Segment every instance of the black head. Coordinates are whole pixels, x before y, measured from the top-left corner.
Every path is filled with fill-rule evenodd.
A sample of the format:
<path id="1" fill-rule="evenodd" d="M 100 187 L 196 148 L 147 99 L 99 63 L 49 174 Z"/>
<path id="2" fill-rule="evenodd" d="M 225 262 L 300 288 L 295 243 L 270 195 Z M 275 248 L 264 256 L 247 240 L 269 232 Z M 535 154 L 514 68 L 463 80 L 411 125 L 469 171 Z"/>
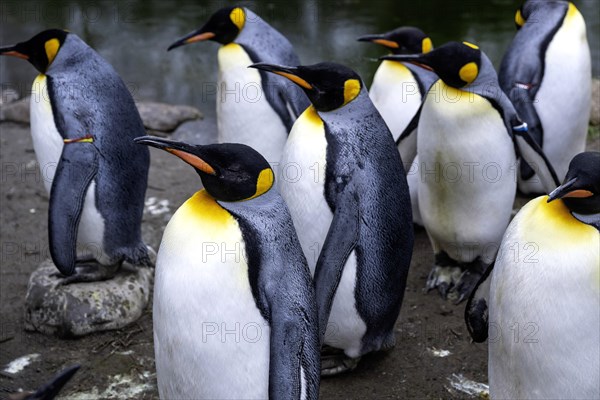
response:
<path id="1" fill-rule="evenodd" d="M 330 111 L 341 107 L 347 104 L 356 98 L 360 93 L 362 86 L 362 82 L 359 75 L 351 69 L 340 64 L 327 62 L 306 66 L 291 67 L 262 63 L 253 64 L 250 67 L 274 73 L 285 77 L 300 86 L 304 91 L 315 108 L 319 111 Z"/>
<path id="2" fill-rule="evenodd" d="M 386 59 L 411 62 L 425 68 L 432 70 L 448 85 L 457 88 L 461 88 L 474 82 L 479 74 L 481 63 L 481 50 L 475 45 L 465 42 L 461 43 L 457 42 L 449 42 L 425 54 L 409 55 L 389 55 L 381 57 L 381 59 Z"/>
<path id="3" fill-rule="evenodd" d="M 69 32 L 58 29 L 52 29 L 41 32 L 27 41 L 19 43 L 13 46 L 0 47 L 0 55 L 4 55 L 13 56 L 27 60 L 41 73 L 45 73 L 54 60 L 65 40 Z"/>
<path id="4" fill-rule="evenodd" d="M 169 50 L 191 43 L 208 40 L 212 40 L 222 44 L 228 44 L 234 41 L 243 28 L 246 22 L 246 13 L 243 7 L 226 7 L 219 10 L 213 14 L 203 27 L 179 39 L 168 47 Z"/>
<path id="5" fill-rule="evenodd" d="M 381 45 L 389 49 L 394 54 L 410 54 L 427 53 L 431 51 L 433 47 L 431 39 L 420 29 L 413 27 L 401 27 L 394 30 L 381 34 L 363 36 L 358 38 L 358 41 L 371 42 Z"/>
<path id="6" fill-rule="evenodd" d="M 207 145 L 193 145 L 150 136 L 143 136 L 135 139 L 136 143 L 152 146 L 166 151 L 177 156 L 193 167 L 199 175 L 207 192 L 217 200 L 226 201 L 238 201 L 251 199 L 267 192 L 274 185 L 274 174 L 268 162 L 256 151 L 247 145 L 230 143 Z"/>
<path id="7" fill-rule="evenodd" d="M 600 213 L 600 152 L 584 152 L 575 156 L 570 163 L 569 169 L 562 185 L 557 188 L 549 195 L 548 202 L 561 198 L 571 211 L 582 214 L 595 214 Z"/>

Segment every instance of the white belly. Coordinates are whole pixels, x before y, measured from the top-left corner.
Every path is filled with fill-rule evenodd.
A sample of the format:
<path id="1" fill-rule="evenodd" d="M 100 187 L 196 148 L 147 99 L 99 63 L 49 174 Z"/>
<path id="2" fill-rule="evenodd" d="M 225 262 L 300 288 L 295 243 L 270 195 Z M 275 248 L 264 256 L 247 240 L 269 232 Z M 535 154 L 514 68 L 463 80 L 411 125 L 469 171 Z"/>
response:
<path id="1" fill-rule="evenodd" d="M 31 131 L 34 149 L 46 190 L 50 194 L 53 180 L 63 149 L 63 139 L 56 127 L 47 88 L 46 75 L 39 75 L 35 80 L 32 87 L 32 95 L 30 105 Z M 95 194 L 96 184 L 93 180 L 86 193 L 78 231 L 77 242 L 79 252 L 86 255 L 90 254 L 100 262 L 107 265 L 110 261 L 103 250 L 104 228 L 104 220 L 95 205 Z M 70 144 L 76 146 L 79 144 Z"/>
<path id="2" fill-rule="evenodd" d="M 420 179 L 418 185 L 418 200 L 422 219 L 436 253 L 443 249 L 456 261 L 469 262 L 480 256 L 487 262 L 492 261 L 510 218 L 516 187 L 516 162 L 513 144 L 499 115 L 486 100 L 481 97 L 449 88 L 439 80 L 429 93 L 421 115 L 418 139 Z M 439 101 L 440 98 L 453 101 Z"/>
<path id="3" fill-rule="evenodd" d="M 554 218 L 540 210 L 549 209 L 545 196 L 533 200 L 522 209 L 508 228 L 493 272 L 490 290 L 489 377 L 491 398 L 569 399 L 600 398 L 600 236 L 597 230 L 588 226 L 584 229 L 570 215 Z"/>
<path id="4" fill-rule="evenodd" d="M 546 52 L 544 76 L 535 100 L 535 107 L 544 129 L 543 150 L 554 167 L 561 183 L 567 172 L 570 161 L 577 154 L 584 151 L 588 128 L 591 104 L 591 60 L 589 47 L 587 42 L 585 24 L 579 11 L 566 17 L 563 24 L 550 43 Z M 545 193 L 538 177 L 534 176 L 526 182 L 519 182 L 519 186 L 525 193 Z"/>
<path id="5" fill-rule="evenodd" d="M 210 211 L 190 211 L 190 202 L 197 194 L 177 211 L 166 228 L 159 251 L 156 266 L 153 316 L 156 365 L 160 397 L 164 399 L 230 399 L 234 398 L 263 399 L 268 397 L 270 328 L 258 310 L 250 288 L 244 243 L 236 220 L 224 223 Z"/>
<path id="6" fill-rule="evenodd" d="M 292 129 L 282 155 L 281 174 L 278 188 L 288 206 L 312 275 L 314 276 L 316 264 L 332 221 L 333 215 L 325 199 L 324 193 L 327 142 L 323 125 L 314 119 L 307 117 L 310 108 L 299 117 Z M 359 355 L 362 337 L 366 331 L 366 325 L 357 313 L 354 291 L 356 280 L 356 257 L 353 251 L 347 262 L 334 298 L 325 338 L 325 344 L 345 350 L 348 356 L 355 357 Z"/>
<path id="7" fill-rule="evenodd" d="M 263 88 L 260 74 L 256 69 L 248 68 L 252 61 L 242 47 L 234 43 L 221 47 L 218 54 L 219 72 L 217 91 L 217 115 L 218 139 L 220 143 L 243 143 L 253 148 L 263 155 L 267 161 L 273 165 L 279 162 L 282 150 L 287 138 L 287 130 L 279 116 L 270 105 L 263 90 L 276 90 L 272 88 Z"/>
<path id="8" fill-rule="evenodd" d="M 408 68 L 398 62 L 383 60 L 374 77 L 372 85 L 369 92 L 371 100 L 378 110 L 392 133 L 394 140 L 397 140 L 416 113 L 421 104 L 422 100 L 418 84 Z M 410 165 L 416 152 L 416 142 L 411 140 L 405 140 L 399 147 L 403 163 Z"/>

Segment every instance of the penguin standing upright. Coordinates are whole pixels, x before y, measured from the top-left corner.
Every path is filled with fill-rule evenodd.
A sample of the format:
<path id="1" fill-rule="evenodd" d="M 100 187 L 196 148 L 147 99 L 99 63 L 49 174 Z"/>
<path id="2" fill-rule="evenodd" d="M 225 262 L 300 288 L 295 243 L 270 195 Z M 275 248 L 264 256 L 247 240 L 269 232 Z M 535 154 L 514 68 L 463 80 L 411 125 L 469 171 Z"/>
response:
<path id="1" fill-rule="evenodd" d="M 309 66 L 290 67 L 258 63 L 252 67 L 282 75 L 303 88 L 312 103 L 295 123 L 282 156 L 282 171 L 279 188 L 288 205 L 311 271 L 314 275 L 321 331 L 324 343 L 344 353 L 323 359 L 323 374 L 334 374 L 353 368 L 363 354 L 392 347 L 395 342 L 394 325 L 399 313 L 412 254 L 413 234 L 409 193 L 401 159 L 388 128 L 371 101 L 360 77 L 349 68 L 333 63 L 322 63 Z"/>
<path id="2" fill-rule="evenodd" d="M 564 183 L 549 195 L 533 199 L 522 208 L 506 230 L 499 253 L 488 280 L 482 282 L 469 300 L 466 311 L 467 326 L 475 341 L 482 342 L 488 337 L 488 303 L 489 307 L 489 359 L 488 366 L 491 398 L 566 399 L 585 399 L 600 398 L 600 152 L 587 152 L 577 155 L 571 162 Z"/>
<path id="3" fill-rule="evenodd" d="M 405 168 L 410 191 L 413 219 L 416 224 L 423 225 L 418 206 L 418 182 L 419 177 L 416 136 L 414 133 L 419 118 L 415 118 L 422 103 L 424 97 L 431 86 L 438 78 L 432 71 L 417 65 L 390 60 L 383 60 L 376 72 L 369 92 L 371 100 L 382 116 L 389 128 L 400 152 Z M 383 34 L 360 36 L 359 41 L 371 42 L 384 46 L 394 54 L 415 54 L 426 53 L 432 50 L 433 46 L 431 39 L 420 29 L 413 27 L 401 27 Z M 407 137 L 399 138 L 404 131 Z"/>
<path id="4" fill-rule="evenodd" d="M 520 121 L 511 103 L 498 86 L 497 75 L 489 58 L 474 44 L 450 42 L 428 53 L 419 55 L 391 55 L 382 57 L 421 64 L 432 68 L 440 78 L 430 89 L 420 110 L 418 136 L 418 146 L 421 177 L 418 190 L 419 208 L 435 254 L 435 264 L 427 282 L 428 290 L 437 287 L 443 297 L 451 295 L 458 303 L 467 297 L 485 269 L 494 259 L 503 234 L 509 222 L 516 191 L 516 161 L 515 144 L 524 158 L 545 167 L 541 176 L 549 189 L 558 183 L 552 168 L 541 151 L 527 134 L 527 125 Z"/>
<path id="5" fill-rule="evenodd" d="M 273 186 L 274 174 L 266 160 L 250 147 L 240 144 L 224 144 L 195 146 L 153 137 L 143 137 L 135 141 L 168 151 L 191 165 L 200 176 L 205 188 L 192 196 L 174 214 L 164 232 L 156 263 L 153 318 L 155 355 L 160 398 L 211 399 L 318 399 L 320 357 L 317 312 L 310 274 L 287 207 Z"/>
<path id="6" fill-rule="evenodd" d="M 124 260 L 137 265 L 150 263 L 148 249 L 141 239 L 141 226 L 149 163 L 148 149 L 135 146 L 132 140 L 146 132 L 132 97 L 124 83 L 112 67 L 76 35 L 63 30 L 45 30 L 27 41 L 13 46 L 0 48 L 0 55 L 10 55 L 28 60 L 40 73 L 33 83 L 31 101 L 31 129 L 35 153 L 43 173 L 45 186 L 50 195 L 49 210 L 49 231 L 50 253 L 55 264 L 63 275 L 77 274 L 67 279 L 74 281 L 105 279 L 114 274 Z M 89 269 L 86 264 L 90 259 L 77 258 L 77 246 L 91 253 L 91 259 L 107 268 Z"/>
<path id="7" fill-rule="evenodd" d="M 585 20 L 575 6 L 569 1 L 552 1 L 528 0 L 516 13 L 515 21 L 519 29 L 502 61 L 499 73 L 500 86 L 510 98 L 522 119 L 529 125 L 530 133 L 543 150 L 556 170 L 559 180 L 565 177 L 570 159 L 585 149 L 591 105 L 591 92 L 592 74 L 590 49 L 587 41 Z M 545 193 L 543 186 L 533 168 L 522 162 L 518 188 L 525 193 Z"/>
<path id="8" fill-rule="evenodd" d="M 241 7 L 225 7 L 214 13 L 203 27 L 174 42 L 169 49 L 204 40 L 213 40 L 223 45 L 218 51 L 217 117 L 218 137 L 219 143 L 236 142 L 246 144 L 257 150 L 273 165 L 279 162 L 282 150 L 294 121 L 310 103 L 304 93 L 284 78 L 246 68 L 251 64 L 259 62 L 279 63 L 289 65 L 299 65 L 299 60 L 292 46 L 286 38 L 249 9 Z"/>

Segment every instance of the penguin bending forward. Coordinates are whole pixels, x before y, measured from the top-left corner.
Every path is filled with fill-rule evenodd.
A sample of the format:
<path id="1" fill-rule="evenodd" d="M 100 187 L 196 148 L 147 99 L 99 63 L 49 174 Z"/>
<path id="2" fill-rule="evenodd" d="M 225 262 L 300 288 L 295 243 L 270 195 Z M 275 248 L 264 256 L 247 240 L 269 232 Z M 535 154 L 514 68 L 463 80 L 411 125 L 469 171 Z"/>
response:
<path id="1" fill-rule="evenodd" d="M 440 77 L 430 89 L 419 112 L 417 147 L 418 147 L 421 176 L 419 180 L 418 196 L 421 215 L 435 254 L 435 265 L 428 278 L 427 289 L 437 288 L 445 299 L 449 294 L 457 303 L 466 299 L 486 268 L 494 259 L 503 234 L 509 222 L 516 191 L 516 172 L 517 150 L 527 161 L 543 167 L 541 176 L 549 192 L 559 183 L 555 174 L 543 153 L 527 133 L 527 125 L 520 120 L 510 101 L 499 88 L 496 73 L 490 60 L 477 46 L 469 43 L 450 42 L 430 52 L 418 55 L 389 55 L 382 58 L 416 63 L 432 69 Z"/>
<path id="2" fill-rule="evenodd" d="M 409 193 L 401 159 L 388 128 L 369 98 L 363 82 L 355 72 L 344 66 L 333 63 L 321 63 L 316 65 L 291 67 L 268 64 L 256 64 L 252 67 L 284 76 L 303 88 L 312 103 L 294 124 L 282 156 L 279 188 L 288 205 L 311 271 L 314 276 L 321 334 L 324 343 L 344 353 L 324 358 L 322 374 L 333 374 L 354 368 L 363 354 L 392 347 L 395 343 L 394 326 L 400 310 L 413 248 L 413 232 Z"/>
<path id="3" fill-rule="evenodd" d="M 571 161 L 564 183 L 547 196 L 542 196 L 532 200 L 523 207 L 512 221 L 506 231 L 495 263 L 469 299 L 465 314 L 468 329 L 476 343 L 487 340 L 489 327 L 489 376 L 490 394 L 491 398 L 572 399 L 585 399 L 600 398 L 600 152 L 586 152 L 578 155 Z"/>
<path id="4" fill-rule="evenodd" d="M 155 357 L 160 398 L 211 399 L 318 399 L 320 360 L 317 313 L 311 277 L 287 207 L 274 186 L 274 174 L 266 160 L 250 147 L 240 144 L 224 144 L 197 146 L 146 136 L 135 141 L 168 151 L 194 167 L 205 187 L 185 202 L 172 217 L 165 230 L 156 263 L 153 316 Z"/>
<path id="5" fill-rule="evenodd" d="M 294 121 L 310 103 L 304 93 L 284 78 L 247 68 L 251 64 L 261 62 L 295 65 L 300 63 L 290 42 L 280 33 L 249 9 L 241 7 L 225 7 L 213 14 L 203 27 L 174 42 L 169 49 L 200 41 L 211 40 L 222 44 L 218 52 L 217 117 L 218 137 L 219 143 L 234 142 L 243 143 L 255 149 L 274 166 L 279 162 L 282 150 Z"/>
<path id="6" fill-rule="evenodd" d="M 418 111 L 426 94 L 431 86 L 438 78 L 432 71 L 417 65 L 390 60 L 383 60 L 376 72 L 369 90 L 370 98 L 387 124 L 398 147 L 406 172 L 410 193 L 413 218 L 413 222 L 419 225 L 423 225 L 418 206 L 418 180 L 420 176 L 418 169 L 419 164 L 417 154 L 416 130 L 418 122 Z M 390 50 L 392 54 L 414 54 L 427 53 L 433 49 L 432 41 L 423 31 L 414 27 L 401 27 L 394 30 L 381 34 L 361 36 L 358 40 L 378 44 L 383 46 Z M 407 137 L 400 137 L 404 131 Z"/>
<path id="7" fill-rule="evenodd" d="M 144 127 L 132 97 L 123 81 L 109 63 L 74 34 L 63 30 L 53 29 L 41 32 L 29 40 L 12 46 L 0 48 L 0 55 L 14 56 L 29 61 L 40 73 L 33 83 L 30 107 L 33 147 L 44 178 L 45 189 L 50 193 L 48 226 L 51 258 L 62 274 L 71 276 L 65 282 L 98 280 L 112 277 L 124 260 L 136 265 L 151 265 L 147 246 L 142 242 L 141 229 L 149 162 L 148 149 L 134 145 L 133 139 L 145 134 Z M 77 255 L 77 246 L 92 254 L 82 258 Z M 90 268 L 89 261 L 97 261 L 99 268 Z"/>
<path id="8" fill-rule="evenodd" d="M 499 72 L 499 81 L 502 88 L 512 101 L 520 116 L 528 124 L 531 134 L 555 168 L 559 179 L 564 179 L 570 160 L 585 149 L 592 99 L 592 66 L 584 19 L 573 3 L 566 1 L 553 1 L 528 0 L 516 13 L 515 22 L 519 29 L 502 61 Z M 533 169 L 526 163 L 522 161 L 518 187 L 523 193 L 545 193 L 544 187 L 536 173 L 537 165 Z"/>

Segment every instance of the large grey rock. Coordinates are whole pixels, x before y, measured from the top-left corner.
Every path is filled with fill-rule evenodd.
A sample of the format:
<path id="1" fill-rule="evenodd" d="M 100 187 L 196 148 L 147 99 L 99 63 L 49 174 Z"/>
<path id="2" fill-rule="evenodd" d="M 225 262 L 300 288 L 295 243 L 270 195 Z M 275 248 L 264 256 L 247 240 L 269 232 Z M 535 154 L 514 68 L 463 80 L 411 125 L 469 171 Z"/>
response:
<path id="1" fill-rule="evenodd" d="M 600 79 L 593 79 L 592 88 L 592 103 L 590 119 L 590 124 L 595 125 L 600 125 Z"/>
<path id="2" fill-rule="evenodd" d="M 178 105 L 176 106 L 163 103 L 151 102 L 136 103 L 145 127 L 150 130 L 166 132 L 170 132 L 174 130 L 181 124 L 186 121 L 204 118 L 203 114 L 196 108 L 190 106 Z"/>
<path id="3" fill-rule="evenodd" d="M 216 119 L 211 121 L 206 119 L 204 120 L 199 120 L 187 121 L 181 124 L 171 135 L 172 139 L 174 140 L 186 142 L 192 144 L 203 145 L 215 143 L 217 142 L 217 138 L 216 131 L 217 133 Z"/>
<path id="4" fill-rule="evenodd" d="M 30 97 L 25 97 L 25 98 L 15 101 L 8 103 L 2 104 L 0 107 L 0 121 L 8 121 L 29 124 L 30 122 L 30 115 L 29 111 L 30 105 Z"/>
<path id="5" fill-rule="evenodd" d="M 125 262 L 114 278 L 106 281 L 78 283 L 63 285 L 57 269 L 50 260 L 46 260 L 31 275 L 28 286 L 25 308 L 25 329 L 66 338 L 86 335 L 90 333 L 121 328 L 137 320 L 142 314 L 148 302 L 153 279 L 154 268 L 134 267 Z"/>
<path id="6" fill-rule="evenodd" d="M 8 104 L 15 101 L 19 99 L 19 93 L 14 89 L 10 87 L 6 87 L 8 88 L 1 88 L 0 91 L 0 106 L 6 104 Z"/>

